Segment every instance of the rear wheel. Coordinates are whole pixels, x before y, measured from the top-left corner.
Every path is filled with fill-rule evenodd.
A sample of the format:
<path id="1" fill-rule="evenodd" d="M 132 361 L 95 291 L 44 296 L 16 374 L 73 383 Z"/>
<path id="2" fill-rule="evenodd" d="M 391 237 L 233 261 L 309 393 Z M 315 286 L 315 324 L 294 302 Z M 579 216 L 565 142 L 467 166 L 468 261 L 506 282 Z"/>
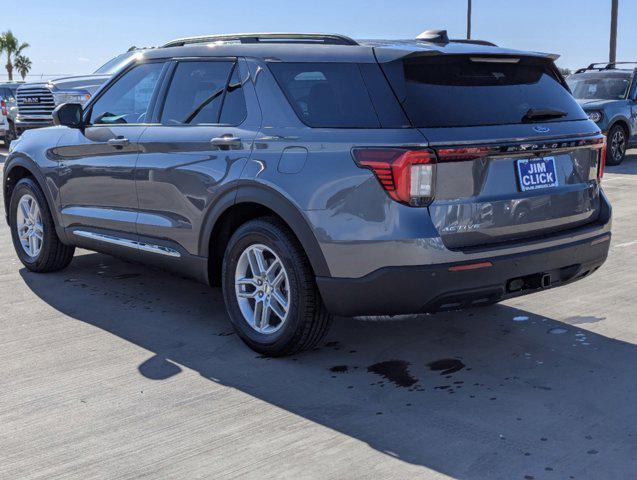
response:
<path id="1" fill-rule="evenodd" d="M 235 330 L 245 343 L 257 352 L 271 356 L 283 356 L 312 348 L 325 336 L 331 323 L 331 315 L 326 311 L 316 285 L 309 262 L 300 244 L 285 224 L 275 218 L 267 217 L 250 221 L 239 227 L 228 243 L 223 261 L 222 286 L 226 306 Z"/>
<path id="2" fill-rule="evenodd" d="M 34 272 L 51 272 L 65 268 L 71 262 L 74 252 L 74 247 L 67 246 L 62 243 L 57 235 L 51 214 L 44 194 L 37 183 L 30 178 L 23 178 L 17 184 L 12 192 L 9 211 L 11 232 L 15 250 L 18 256 L 25 267 Z"/>
<path id="3" fill-rule="evenodd" d="M 608 143 L 606 164 L 613 166 L 621 164 L 625 155 L 627 143 L 627 137 L 626 132 L 623 127 L 619 125 L 615 125 L 610 129 L 608 136 Z"/>

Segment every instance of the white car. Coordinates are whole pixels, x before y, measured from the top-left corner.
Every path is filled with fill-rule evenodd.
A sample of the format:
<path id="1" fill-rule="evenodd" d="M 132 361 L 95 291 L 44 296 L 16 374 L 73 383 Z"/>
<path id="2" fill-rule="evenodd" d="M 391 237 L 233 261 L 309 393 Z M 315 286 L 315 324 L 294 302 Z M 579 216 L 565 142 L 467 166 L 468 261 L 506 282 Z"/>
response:
<path id="1" fill-rule="evenodd" d="M 9 129 L 8 117 L 8 113 L 6 104 L 3 99 L 0 105 L 0 137 L 6 144 L 6 136 Z"/>

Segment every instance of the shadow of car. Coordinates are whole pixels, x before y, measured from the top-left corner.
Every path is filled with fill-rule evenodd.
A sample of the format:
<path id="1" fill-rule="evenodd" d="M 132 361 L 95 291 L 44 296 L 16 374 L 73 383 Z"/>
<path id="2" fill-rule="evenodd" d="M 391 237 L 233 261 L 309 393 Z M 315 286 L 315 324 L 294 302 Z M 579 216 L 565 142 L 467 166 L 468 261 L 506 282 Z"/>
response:
<path id="1" fill-rule="evenodd" d="M 637 347 L 548 318 L 503 305 L 459 312 L 394 318 L 337 319 L 332 335 L 340 341 L 328 341 L 313 351 L 283 359 L 267 359 L 249 350 L 234 334 L 225 313 L 221 292 L 150 268 L 99 254 L 77 255 L 68 270 L 41 276 L 21 269 L 23 280 L 38 297 L 64 314 L 116 336 L 151 352 L 148 359 L 139 365 L 129 365 L 145 377 L 159 382 L 177 378 L 185 368 L 198 372 L 203 378 L 245 393 L 302 418 L 340 432 L 394 458 L 462 479 L 539 478 L 551 474 L 558 478 L 626 478 L 637 471 L 637 411 L 634 400 L 637 393 Z M 173 442 L 174 455 L 189 450 L 188 440 Z M 591 324 L 604 319 L 588 316 L 573 323 Z M 258 412 L 254 412 L 254 422 L 260 422 Z M 262 428 L 277 429 L 271 422 Z"/>

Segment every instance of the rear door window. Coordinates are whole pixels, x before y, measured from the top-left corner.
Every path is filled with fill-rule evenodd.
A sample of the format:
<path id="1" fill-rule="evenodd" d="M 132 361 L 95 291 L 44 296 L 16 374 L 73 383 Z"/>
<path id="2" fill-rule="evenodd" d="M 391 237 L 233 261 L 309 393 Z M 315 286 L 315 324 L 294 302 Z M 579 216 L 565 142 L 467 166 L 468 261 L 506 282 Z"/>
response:
<path id="1" fill-rule="evenodd" d="M 365 84 L 358 64 L 350 63 L 277 63 L 271 62 L 269 67 L 299 118 L 307 125 L 311 127 L 338 128 L 377 128 L 381 126 Z"/>
<path id="2" fill-rule="evenodd" d="M 246 106 L 236 64 L 231 61 L 185 61 L 178 64 L 168 91 L 161 117 L 162 124 L 171 125 L 215 125 L 219 124 L 234 125 L 240 124 L 246 116 Z"/>
<path id="3" fill-rule="evenodd" d="M 525 123 L 525 114 L 531 110 L 544 110 L 561 111 L 564 115 L 546 121 L 583 120 L 587 117 L 559 79 L 548 61 L 529 57 L 504 59 L 458 55 L 443 55 L 432 57 L 410 57 L 381 65 L 411 122 L 418 127 L 457 127 Z"/>

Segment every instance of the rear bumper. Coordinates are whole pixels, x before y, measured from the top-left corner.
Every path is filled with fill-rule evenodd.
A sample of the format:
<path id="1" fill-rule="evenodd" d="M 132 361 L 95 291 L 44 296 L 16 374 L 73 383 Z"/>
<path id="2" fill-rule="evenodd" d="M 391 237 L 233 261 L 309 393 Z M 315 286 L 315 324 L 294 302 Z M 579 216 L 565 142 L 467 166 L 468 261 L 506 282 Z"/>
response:
<path id="1" fill-rule="evenodd" d="M 341 278 L 317 277 L 317 283 L 326 306 L 331 313 L 342 316 L 377 315 L 382 314 L 405 314 L 453 310 L 492 303 L 505 299 L 563 285 L 581 279 L 597 270 L 607 258 L 611 234 L 606 232 L 597 236 L 573 243 L 506 256 L 488 257 L 469 262 L 416 266 L 382 268 L 361 278 Z M 476 262 L 490 262 L 493 266 L 471 270 L 450 271 L 451 267 Z M 512 291 L 511 280 L 523 279 L 523 289 Z"/>

